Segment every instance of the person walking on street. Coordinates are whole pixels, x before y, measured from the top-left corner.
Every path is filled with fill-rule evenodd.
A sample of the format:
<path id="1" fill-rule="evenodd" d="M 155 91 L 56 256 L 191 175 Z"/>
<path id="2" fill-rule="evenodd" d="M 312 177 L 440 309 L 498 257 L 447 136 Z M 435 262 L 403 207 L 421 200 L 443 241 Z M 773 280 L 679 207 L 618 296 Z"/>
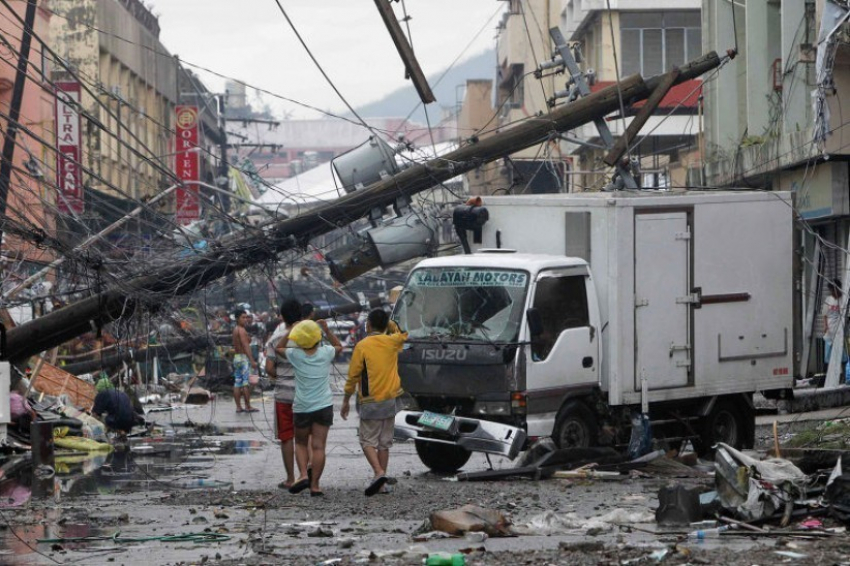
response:
<path id="1" fill-rule="evenodd" d="M 246 329 L 250 316 L 243 310 L 237 310 L 235 314 L 236 326 L 233 331 L 232 338 L 234 353 L 233 367 L 234 383 L 233 393 L 238 413 L 247 412 L 257 412 L 259 409 L 252 408 L 250 402 L 250 375 L 252 369 L 256 370 L 258 365 L 253 356 L 250 344 L 251 340 Z M 243 409 L 241 401 L 244 398 L 245 408 Z"/>
<path id="2" fill-rule="evenodd" d="M 388 480 L 387 471 L 389 460 L 389 451 L 393 441 L 396 406 L 396 399 L 403 393 L 398 372 L 398 357 L 408 336 L 406 332 L 400 332 L 383 309 L 378 308 L 370 311 L 367 320 L 367 336 L 355 346 L 350 363 L 348 376 L 344 390 L 345 394 L 340 415 L 346 421 L 350 411 L 350 398 L 357 391 L 360 413 L 359 434 L 362 450 L 373 471 L 373 476 L 365 491 L 365 496 L 372 496 L 381 491 Z"/>
<path id="3" fill-rule="evenodd" d="M 269 377 L 274 381 L 275 417 L 277 436 L 280 442 L 281 452 L 286 475 L 286 480 L 282 482 L 277 486 L 284 489 L 290 488 L 295 482 L 294 469 L 295 453 L 294 436 L 293 405 L 295 394 L 295 374 L 292 366 L 282 353 L 287 344 L 281 344 L 281 339 L 290 332 L 297 322 L 301 321 L 301 304 L 296 300 L 292 299 L 284 302 L 279 309 L 283 321 L 269 339 L 265 347 L 266 359 L 266 370 Z M 281 345 L 280 353 L 276 348 Z"/>
<path id="4" fill-rule="evenodd" d="M 284 354 L 295 370 L 295 393 L 293 406 L 296 458 L 300 479 L 289 488 L 290 493 L 298 493 L 309 487 L 312 496 L 322 496 L 320 481 L 325 464 L 325 448 L 329 429 L 333 422 L 333 399 L 330 383 L 330 372 L 333 361 L 342 348 L 338 338 L 330 332 L 325 321 L 302 320 L 279 342 L 285 345 L 290 339 L 298 347 L 287 347 Z M 321 345 L 323 333 L 331 345 Z M 312 472 L 308 474 L 308 459 Z"/>

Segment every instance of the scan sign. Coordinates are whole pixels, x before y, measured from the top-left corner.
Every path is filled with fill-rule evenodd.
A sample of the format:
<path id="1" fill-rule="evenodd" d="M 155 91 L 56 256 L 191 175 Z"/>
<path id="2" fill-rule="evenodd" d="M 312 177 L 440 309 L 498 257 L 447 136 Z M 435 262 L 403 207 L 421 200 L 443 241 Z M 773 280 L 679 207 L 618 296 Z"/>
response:
<path id="1" fill-rule="evenodd" d="M 508 270 L 492 270 L 457 268 L 453 268 L 437 270 L 419 270 L 413 273 L 412 278 L 413 283 L 420 287 L 510 287 L 523 288 L 527 285 L 528 274 L 524 272 Z"/>

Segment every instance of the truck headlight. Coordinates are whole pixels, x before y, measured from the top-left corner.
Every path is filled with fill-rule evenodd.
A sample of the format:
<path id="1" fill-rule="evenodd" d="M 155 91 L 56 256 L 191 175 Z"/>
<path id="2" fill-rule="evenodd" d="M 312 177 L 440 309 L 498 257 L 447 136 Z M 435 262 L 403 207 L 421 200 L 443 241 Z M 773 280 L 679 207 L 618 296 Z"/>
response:
<path id="1" fill-rule="evenodd" d="M 480 401 L 475 403 L 473 410 L 473 414 L 488 415 L 509 415 L 511 411 L 511 407 L 510 402 L 504 401 Z"/>

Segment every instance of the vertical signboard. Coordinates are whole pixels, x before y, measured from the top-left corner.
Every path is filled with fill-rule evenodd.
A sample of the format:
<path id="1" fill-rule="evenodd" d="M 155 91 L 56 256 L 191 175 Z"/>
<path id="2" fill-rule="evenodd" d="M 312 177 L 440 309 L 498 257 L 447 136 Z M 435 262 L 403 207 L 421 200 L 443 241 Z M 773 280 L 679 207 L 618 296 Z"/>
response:
<path id="1" fill-rule="evenodd" d="M 81 160 L 82 156 L 81 139 L 81 122 L 78 110 L 81 98 L 81 91 L 80 84 L 75 82 L 56 83 L 55 111 L 56 139 L 57 152 L 56 175 L 57 194 L 56 203 L 59 211 L 63 213 L 83 213 L 84 207 Z"/>
<path id="2" fill-rule="evenodd" d="M 182 105 L 176 107 L 176 151 L 175 172 L 178 179 L 186 184 L 176 190 L 176 220 L 181 224 L 187 224 L 200 218 L 200 210 L 199 189 L 196 183 L 199 179 L 199 156 L 196 150 L 198 143 L 198 111 L 196 106 Z"/>

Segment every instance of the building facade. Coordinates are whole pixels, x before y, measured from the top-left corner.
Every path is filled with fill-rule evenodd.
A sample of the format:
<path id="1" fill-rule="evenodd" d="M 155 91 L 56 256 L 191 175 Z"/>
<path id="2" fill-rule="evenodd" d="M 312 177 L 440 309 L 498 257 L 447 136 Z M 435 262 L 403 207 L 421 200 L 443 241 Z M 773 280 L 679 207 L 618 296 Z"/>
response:
<path id="1" fill-rule="evenodd" d="M 847 250 L 850 243 L 850 172 L 850 133 L 842 111 L 850 101 L 850 26 L 846 23 L 850 13 L 844 4 L 830 0 L 753 2 L 732 5 L 703 1 L 704 47 L 720 52 L 737 47 L 739 55 L 705 88 L 705 153 L 700 169 L 708 186 L 794 191 L 797 214 L 803 220 L 800 245 L 802 276 L 801 308 L 804 332 L 802 351 L 808 374 L 824 370 L 821 306 L 827 294 L 827 282 L 835 278 L 844 279 L 844 298 L 848 292 Z"/>
<path id="2" fill-rule="evenodd" d="M 54 82 L 80 83 L 81 91 L 84 184 L 93 201 L 82 217 L 91 225 L 110 221 L 108 210 L 122 207 L 121 201 L 132 207 L 138 199 L 147 199 L 175 184 L 176 155 L 175 110 L 178 105 L 197 106 L 199 127 L 198 150 L 198 181 L 215 186 L 227 186 L 226 173 L 219 159 L 221 149 L 225 144 L 217 96 L 208 91 L 192 73 L 184 68 L 159 40 L 159 22 L 141 0 L 52 0 L 51 32 L 53 49 L 66 64 L 53 66 L 52 75 Z M 175 199 L 165 199 L 160 206 L 164 212 L 174 211 Z M 211 193 L 205 201 L 213 202 Z M 98 201 L 105 205 L 97 209 Z"/>
<path id="3" fill-rule="evenodd" d="M 702 33 L 699 0 L 581 0 L 566 0 L 561 15 L 561 24 L 569 41 L 579 46 L 584 60 L 581 65 L 588 77 L 594 92 L 612 84 L 625 77 L 637 74 L 647 78 L 664 73 L 702 55 Z M 632 145 L 630 157 L 639 163 L 640 174 L 636 179 L 643 188 L 681 187 L 688 185 L 687 172 L 699 143 L 699 103 L 702 92 L 702 79 L 695 79 L 673 87 L 642 129 L 638 142 Z M 600 147 L 603 143 L 594 124 L 590 123 L 575 130 L 572 136 L 581 143 L 573 146 L 571 153 L 576 157 L 574 182 L 580 190 L 600 190 L 610 181 L 611 171 L 601 160 L 608 151 Z M 623 133 L 637 111 L 636 107 L 625 109 L 625 115 L 607 121 L 615 138 Z"/>
<path id="4" fill-rule="evenodd" d="M 42 144 L 40 140 L 54 139 L 54 95 L 44 75 L 49 78 L 49 64 L 40 42 L 49 38 L 51 14 L 46 8 L 46 2 L 40 1 L 35 13 L 34 32 L 28 59 L 28 69 L 21 102 L 19 121 L 21 127 L 17 132 L 14 150 L 6 213 L 10 224 L 20 227 L 31 235 L 22 237 L 9 228 L 4 231 L 2 245 L 3 286 L 14 286 L 19 279 L 40 268 L 42 264 L 52 261 L 53 255 L 48 247 L 39 246 L 35 241 L 39 233 L 55 238 L 55 225 L 52 210 L 55 203 L 54 188 L 56 180 L 54 169 L 56 155 L 50 146 Z M 0 50 L 0 56 L 4 63 L 0 68 L 0 126 L 4 135 L 11 131 L 8 116 L 17 74 L 16 70 L 21 49 L 22 26 L 18 18 L 24 20 L 27 2 L 10 3 L 17 18 L 4 7 L 0 7 L 0 22 L 4 43 Z"/>

